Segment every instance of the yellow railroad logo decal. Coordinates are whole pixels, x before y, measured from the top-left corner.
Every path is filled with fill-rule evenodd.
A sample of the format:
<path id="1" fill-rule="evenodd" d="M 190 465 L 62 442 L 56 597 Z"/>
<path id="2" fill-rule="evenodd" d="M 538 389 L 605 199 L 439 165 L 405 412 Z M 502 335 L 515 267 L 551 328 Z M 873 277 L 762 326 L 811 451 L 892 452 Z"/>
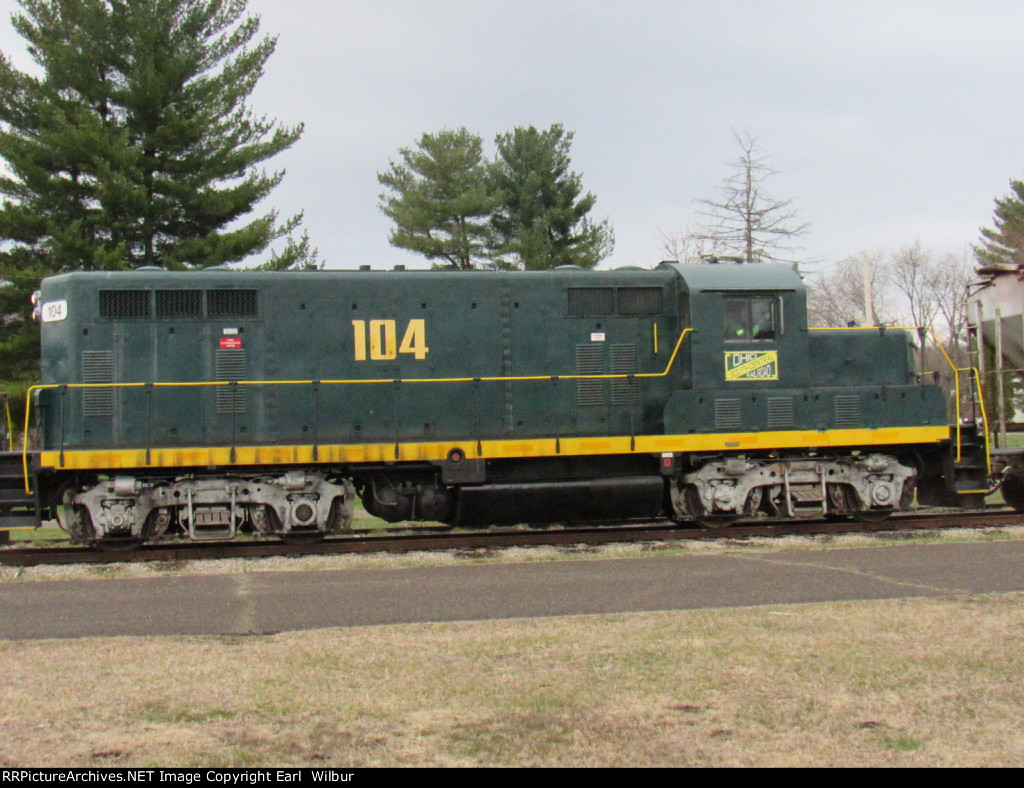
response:
<path id="1" fill-rule="evenodd" d="M 778 380 L 778 351 L 726 351 L 725 356 L 725 381 L 764 380 Z"/>

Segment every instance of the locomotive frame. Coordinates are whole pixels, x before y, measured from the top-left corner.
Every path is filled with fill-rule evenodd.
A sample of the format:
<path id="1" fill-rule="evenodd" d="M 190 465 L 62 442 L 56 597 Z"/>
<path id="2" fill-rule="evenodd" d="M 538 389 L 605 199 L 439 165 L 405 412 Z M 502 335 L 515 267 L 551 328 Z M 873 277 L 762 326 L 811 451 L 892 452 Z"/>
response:
<path id="1" fill-rule="evenodd" d="M 301 541 L 349 527 L 356 493 L 370 513 L 390 521 L 439 520 L 459 525 L 672 517 L 716 526 L 759 513 L 793 517 L 834 513 L 879 519 L 906 505 L 915 489 L 923 502 L 975 504 L 988 487 L 989 464 L 983 429 L 948 420 L 942 395 L 911 362 L 911 332 L 885 328 L 816 331 L 806 326 L 805 291 L 798 274 L 782 265 L 662 265 L 652 270 L 517 272 L 191 272 L 70 273 L 45 280 L 38 301 L 43 333 L 43 384 L 30 391 L 25 433 L 34 418 L 42 443 L 39 453 L 22 455 L 26 489 L 80 541 L 132 545 L 177 528 L 195 539 L 232 537 L 241 527 Z"/>

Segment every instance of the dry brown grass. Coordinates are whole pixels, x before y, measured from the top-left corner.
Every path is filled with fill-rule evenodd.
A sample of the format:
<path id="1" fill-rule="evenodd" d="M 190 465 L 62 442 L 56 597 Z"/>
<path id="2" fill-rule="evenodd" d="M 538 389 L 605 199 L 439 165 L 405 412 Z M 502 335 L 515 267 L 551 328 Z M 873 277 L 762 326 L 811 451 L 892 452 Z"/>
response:
<path id="1" fill-rule="evenodd" d="M 94 765 L 577 766 L 1024 766 L 1024 685 L 1024 594 L 1012 594 L 953 600 L 910 600 L 489 622 L 349 628 L 246 638 L 127 638 L 37 642 L 0 642 L 0 766 Z"/>

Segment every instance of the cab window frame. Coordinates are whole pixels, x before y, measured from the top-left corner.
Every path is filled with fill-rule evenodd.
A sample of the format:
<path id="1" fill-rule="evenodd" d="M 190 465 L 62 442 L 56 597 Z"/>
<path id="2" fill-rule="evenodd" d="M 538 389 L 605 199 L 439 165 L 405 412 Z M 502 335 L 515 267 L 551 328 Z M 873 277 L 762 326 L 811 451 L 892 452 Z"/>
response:
<path id="1" fill-rule="evenodd" d="M 725 342 L 777 342 L 782 334 L 781 307 L 780 300 L 776 294 L 769 295 L 760 294 L 735 294 L 723 295 L 723 320 L 722 337 Z M 769 322 L 765 325 L 766 316 Z"/>

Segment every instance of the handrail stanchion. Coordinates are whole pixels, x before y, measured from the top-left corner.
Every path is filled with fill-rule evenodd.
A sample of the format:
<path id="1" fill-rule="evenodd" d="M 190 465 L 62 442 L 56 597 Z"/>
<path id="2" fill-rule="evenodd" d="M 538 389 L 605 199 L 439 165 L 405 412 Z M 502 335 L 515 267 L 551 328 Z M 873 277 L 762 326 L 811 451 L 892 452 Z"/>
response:
<path id="1" fill-rule="evenodd" d="M 66 396 L 68 387 L 67 383 L 60 386 L 60 418 L 59 422 L 60 426 L 59 431 L 59 463 L 60 467 L 64 467 L 65 463 L 65 455 L 64 451 L 65 443 L 65 426 Z"/>
<path id="2" fill-rule="evenodd" d="M 145 388 L 147 408 L 146 425 L 146 447 L 145 462 L 147 466 L 151 465 L 151 458 L 152 438 L 151 434 L 152 422 L 152 407 L 153 387 L 153 383 L 147 383 Z"/>
<path id="3" fill-rule="evenodd" d="M 313 401 L 313 436 L 312 457 L 313 461 L 318 461 L 319 427 L 319 395 L 320 381 L 312 381 Z"/>
<path id="4" fill-rule="evenodd" d="M 70 383 L 55 383 L 30 386 L 26 394 L 26 401 L 22 458 L 26 494 L 32 494 L 28 460 L 32 397 L 38 392 L 49 389 L 60 389 L 59 446 L 59 461 L 61 468 L 66 466 L 66 441 L 65 430 L 66 398 L 68 389 L 101 389 L 144 388 L 147 396 L 146 465 L 153 463 L 153 439 L 152 435 L 153 395 L 155 387 L 229 387 L 231 419 L 230 463 L 237 463 L 237 410 L 240 386 L 265 386 L 314 385 L 314 431 L 313 458 L 319 459 L 319 393 L 321 384 L 340 385 L 393 385 L 395 393 L 394 425 L 395 437 L 395 460 L 401 457 L 401 388 L 403 383 L 471 383 L 477 388 L 477 454 L 482 455 L 482 423 L 480 417 L 482 382 L 503 382 L 507 384 L 519 382 L 550 380 L 556 387 L 561 380 L 628 380 L 636 386 L 641 378 L 662 378 L 668 376 L 676 362 L 685 338 L 695 330 L 687 327 L 681 330 L 666 365 L 662 371 L 624 374 L 493 376 L 438 378 L 377 378 L 359 379 L 250 381 L 246 380 L 210 381 Z M 556 435 L 556 453 L 561 440 Z M 635 437 L 635 426 L 631 426 L 631 437 Z"/>
<path id="5" fill-rule="evenodd" d="M 477 453 L 478 458 L 482 453 L 482 442 L 481 401 L 482 391 L 480 378 L 476 378 L 472 381 L 475 392 L 475 415 L 474 432 L 476 437 Z M 501 420 L 505 421 L 504 413 Z"/>
<path id="6" fill-rule="evenodd" d="M 395 441 L 394 452 L 394 457 L 397 461 L 400 457 L 401 432 L 400 397 L 400 386 L 402 381 L 394 378 L 393 383 L 395 395 L 394 426 Z"/>
<path id="7" fill-rule="evenodd" d="M 991 474 L 991 453 L 987 412 L 984 403 L 984 393 L 979 370 L 974 367 L 958 367 L 953 361 L 949 354 L 939 341 L 933 330 L 929 327 L 893 326 L 895 330 L 919 331 L 926 330 L 931 333 L 936 346 L 940 351 L 954 374 L 956 406 L 956 462 L 962 462 L 962 434 L 961 425 L 962 417 L 960 381 L 960 373 L 966 373 L 973 376 L 973 386 L 976 390 L 982 413 L 983 426 L 985 433 L 985 447 L 987 466 Z M 876 327 L 810 327 L 811 331 L 843 331 L 874 330 Z"/>
<path id="8" fill-rule="evenodd" d="M 231 420 L 231 444 L 229 456 L 230 463 L 234 464 L 236 461 L 236 410 L 238 390 L 238 381 L 233 380 L 229 382 Z"/>

